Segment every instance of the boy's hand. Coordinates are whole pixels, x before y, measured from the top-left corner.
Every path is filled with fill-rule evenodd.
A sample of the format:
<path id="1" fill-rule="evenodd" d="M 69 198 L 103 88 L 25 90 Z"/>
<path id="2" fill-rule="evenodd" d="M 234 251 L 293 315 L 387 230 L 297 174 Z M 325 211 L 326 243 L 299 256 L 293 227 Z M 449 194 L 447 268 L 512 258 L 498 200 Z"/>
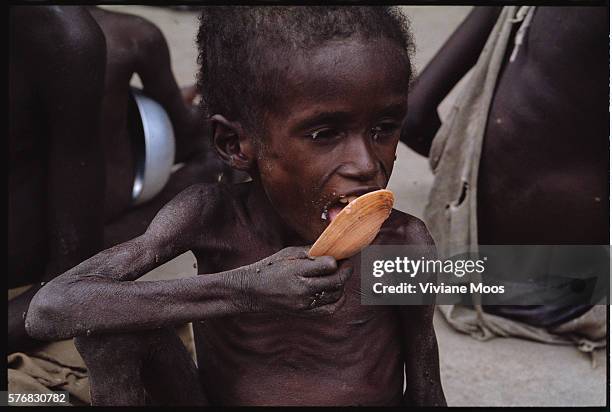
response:
<path id="1" fill-rule="evenodd" d="M 335 259 L 330 256 L 311 258 L 307 255 L 308 247 L 290 247 L 282 250 L 271 256 L 253 264 L 245 267 L 237 273 L 243 293 L 241 301 L 241 309 L 251 312 L 281 312 L 317 314 L 332 314 L 343 305 L 345 300 L 344 285 L 352 273 L 352 267 L 346 262 L 338 267 Z"/>

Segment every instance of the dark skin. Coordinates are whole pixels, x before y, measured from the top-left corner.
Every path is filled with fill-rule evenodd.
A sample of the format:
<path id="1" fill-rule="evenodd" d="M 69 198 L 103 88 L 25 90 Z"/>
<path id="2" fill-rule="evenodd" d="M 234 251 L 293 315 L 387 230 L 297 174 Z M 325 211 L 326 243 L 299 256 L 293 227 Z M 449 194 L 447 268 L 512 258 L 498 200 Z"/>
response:
<path id="1" fill-rule="evenodd" d="M 478 199 L 479 243 L 484 244 L 608 244 L 608 238 L 608 97 L 607 86 L 608 20 L 607 9 L 595 7 L 538 7 L 524 42 L 514 62 L 504 64 L 494 96 L 486 128 L 479 176 Z M 409 107 L 426 114 L 411 123 L 407 122 L 402 133 L 402 141 L 422 153 L 427 153 L 437 128 L 426 128 L 424 118 L 433 117 L 437 106 L 458 80 L 476 61 L 475 57 L 453 60 L 453 49 L 460 49 L 468 57 L 479 53 L 499 13 L 499 8 L 476 7 L 423 72 L 409 95 Z M 443 77 L 453 79 L 436 89 L 436 80 Z M 553 26 L 560 26 L 560 30 L 548 30 Z M 506 51 L 509 58 L 513 45 Z"/>
<path id="2" fill-rule="evenodd" d="M 102 104 L 101 134 L 104 142 L 106 166 L 106 194 L 105 214 L 108 221 L 123 215 L 131 206 L 132 190 L 135 169 L 132 146 L 128 128 L 128 105 L 131 91 L 129 82 L 136 73 L 142 81 L 144 93 L 159 103 L 166 111 L 172 123 L 176 140 L 176 163 L 185 162 L 195 154 L 206 152 L 208 135 L 206 125 L 198 108 L 185 100 L 177 84 L 171 69 L 168 45 L 161 31 L 149 21 L 137 16 L 109 11 L 95 7 L 87 8 L 104 33 L 107 46 L 107 59 L 104 98 Z M 209 158 L 209 166 L 214 162 Z M 147 226 L 141 228 L 141 234 Z"/>
<path id="3" fill-rule="evenodd" d="M 233 175 L 230 169 L 221 162 L 210 146 L 210 125 L 204 121 L 198 107 L 192 104 L 197 95 L 195 87 L 179 88 L 172 72 L 169 48 L 161 30 L 146 19 L 129 14 L 113 12 L 96 7 L 86 8 L 104 32 L 108 50 L 107 55 L 106 77 L 101 130 L 105 147 L 106 171 L 107 181 L 105 211 L 107 222 L 104 229 L 104 247 L 108 248 L 143 234 L 159 210 L 185 188 L 195 183 L 216 182 L 220 173 L 231 182 Z M 130 80 L 136 74 L 141 79 L 144 93 L 159 103 L 166 111 L 172 122 L 176 143 L 175 163 L 184 163 L 183 167 L 171 175 L 164 189 L 149 202 L 134 208 L 131 203 L 134 169 L 133 150 L 128 128 L 129 120 Z"/>
<path id="4" fill-rule="evenodd" d="M 8 222 L 9 288 L 37 282 L 32 288 L 9 302 L 8 319 L 8 351 L 26 350 L 39 344 L 25 333 L 23 318 L 31 298 L 39 290 L 41 281 L 46 281 L 91 256 L 102 248 L 103 215 L 99 205 L 103 203 L 104 193 L 97 188 L 104 187 L 102 144 L 96 128 L 104 86 L 105 44 L 102 32 L 86 10 L 78 7 L 29 7 L 10 8 L 9 111 L 9 206 Z"/>
<path id="5" fill-rule="evenodd" d="M 264 136 L 256 136 L 247 126 L 218 114 L 213 116 L 215 144 L 222 157 L 236 169 L 250 172 L 254 181 L 232 187 L 214 185 L 190 187 L 165 207 L 142 237 L 108 250 L 52 281 L 36 297 L 27 320 L 30 333 L 46 338 L 76 336 L 90 328 L 92 336 L 77 338 L 77 345 L 93 375 L 109 376 L 107 365 L 130 359 L 152 359 L 151 351 L 143 348 L 124 356 L 118 343 L 122 335 L 93 335 L 103 331 L 131 331 L 194 319 L 194 331 L 202 389 L 183 402 L 195 404 L 290 405 L 446 405 L 439 377 L 437 345 L 432 323 L 433 306 L 361 306 L 359 291 L 359 255 L 339 263 L 340 268 L 324 286 L 325 296 L 312 306 L 312 293 L 299 300 L 289 299 L 280 287 L 302 271 L 299 265 L 307 248 L 291 249 L 293 261 L 277 260 L 287 247 L 312 243 L 328 224 L 320 218 L 325 207 L 334 204 L 342 194 L 359 194 L 385 187 L 392 171 L 401 124 L 405 115 L 408 66 L 404 50 L 386 39 L 354 39 L 335 40 L 292 57 L 287 70 L 281 105 L 287 111 L 268 111 L 263 121 Z M 198 272 L 205 275 L 190 279 L 127 285 L 139 292 L 130 292 L 123 283 L 110 281 L 108 275 L 123 279 L 139 277 L 150 268 L 190 248 L 198 258 Z M 420 220 L 394 210 L 374 242 L 378 243 L 433 244 L 430 235 Z M 222 275 L 236 278 L 245 290 L 233 295 L 229 306 L 212 299 L 216 280 Z M 118 388 L 101 377 L 91 393 L 96 404 L 111 404 Z M 124 402 L 142 404 L 147 383 L 133 385 Z M 267 288 L 252 294 L 253 280 L 270 276 Z M 166 391 L 155 401 L 171 404 L 173 382 L 167 382 Z M 138 348 L 149 347 L 150 338 L 134 332 L 128 339 L 143 342 Z M 165 352 L 174 351 L 180 359 L 181 346 L 168 344 Z M 76 303 L 83 309 L 79 314 L 63 311 Z M 93 289 L 104 294 L 104 299 L 91 298 Z M 289 313 L 290 302 L 303 310 Z M 322 310 L 323 317 L 304 316 Z M 403 393 L 404 371 L 408 386 Z M 170 309 L 159 310 L 160 301 Z M 129 319 L 117 314 L 130 312 Z M 101 349 L 108 355 L 101 359 Z"/>
<path id="6" fill-rule="evenodd" d="M 23 317 L 31 299 L 44 282 L 74 266 L 101 250 L 141 235 L 161 208 L 184 188 L 196 183 L 217 181 L 217 174 L 228 170 L 207 147 L 209 131 L 198 109 L 190 103 L 195 97 L 192 91 L 182 94 L 171 71 L 168 47 L 160 30 L 145 19 L 126 14 L 109 12 L 93 7 L 16 7 L 11 9 L 10 105 L 9 244 L 9 288 L 34 283 L 33 287 L 9 302 L 9 352 L 30 350 L 42 344 L 26 335 Z M 184 167 L 172 175 L 166 186 L 156 198 L 134 210 L 131 203 L 134 176 L 133 151 L 127 125 L 130 79 L 135 72 L 141 77 L 145 93 L 164 106 L 172 121 L 177 145 L 176 162 L 187 162 Z"/>
<path id="7" fill-rule="evenodd" d="M 514 46 L 509 44 L 489 113 L 480 163 L 478 187 L 478 235 L 480 244 L 609 244 L 609 225 L 608 62 L 608 9 L 596 7 L 538 7 L 515 61 L 507 62 Z M 422 154 L 427 154 L 438 126 L 436 108 L 452 87 L 475 62 L 476 58 L 453 59 L 459 49 L 465 56 L 478 55 L 499 13 L 499 8 L 476 7 L 424 70 L 408 99 L 409 105 L 421 116 L 405 124 L 401 140 Z M 538 317 L 533 308 L 512 308 L 512 316 L 527 317 L 536 322 Z M 544 315 L 545 308 L 534 308 Z M 499 312 L 502 307 L 488 308 Z M 436 82 L 440 78 L 449 79 L 444 82 Z M 587 306 L 575 309 L 584 312 Z"/>
<path id="8" fill-rule="evenodd" d="M 403 126 L 401 137 L 401 141 L 423 156 L 428 156 L 432 141 L 441 124 L 436 108 L 458 82 L 476 62 L 495 23 L 502 7 L 474 7 L 472 11 L 458 28 L 451 35 L 442 47 L 413 82 L 408 97 L 408 103 L 409 111 Z"/>

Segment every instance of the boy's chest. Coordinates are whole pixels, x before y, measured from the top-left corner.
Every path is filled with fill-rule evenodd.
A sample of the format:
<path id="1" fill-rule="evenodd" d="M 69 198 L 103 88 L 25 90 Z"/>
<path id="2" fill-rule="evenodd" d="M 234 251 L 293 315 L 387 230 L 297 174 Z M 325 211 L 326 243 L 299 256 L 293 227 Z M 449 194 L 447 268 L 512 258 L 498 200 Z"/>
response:
<path id="1" fill-rule="evenodd" d="M 204 330 L 208 343 L 214 346 L 217 352 L 227 350 L 227 344 L 236 349 L 240 348 L 235 355 L 240 356 L 250 354 L 256 357 L 274 354 L 287 359 L 310 361 L 336 353 L 328 350 L 333 346 L 337 351 L 352 354 L 357 357 L 370 342 L 381 338 L 385 341 L 389 341 L 391 335 L 396 334 L 396 322 L 392 307 L 361 305 L 359 255 L 357 255 L 349 259 L 354 271 L 345 284 L 346 303 L 331 316 L 317 316 L 285 314 L 251 314 L 208 320 L 195 327 Z M 198 256 L 198 273 L 215 273 L 254 263 L 281 250 L 248 230 L 228 234 L 228 243 Z"/>
<path id="2" fill-rule="evenodd" d="M 289 352 L 293 350 L 302 351 L 316 357 L 321 349 L 332 343 L 336 346 L 355 346 L 345 350 L 360 353 L 364 345 L 375 344 L 376 340 L 389 341 L 397 338 L 397 321 L 395 311 L 392 306 L 361 305 L 361 256 L 358 254 L 348 259 L 354 271 L 344 286 L 346 300 L 345 304 L 331 316 L 312 316 L 289 314 L 249 314 L 205 321 L 198 327 L 207 329 L 207 336 L 222 336 L 224 340 L 233 340 L 235 346 L 247 350 L 266 352 L 272 348 L 286 348 Z M 198 273 L 203 274 L 220 272 L 251 264 L 274 254 L 282 249 L 281 245 L 258 233 L 250 225 L 242 224 L 236 219 L 233 224 L 217 231 L 203 249 L 193 251 L 198 260 Z M 398 232 L 393 224 L 383 228 L 374 243 L 386 242 L 397 243 L 406 236 Z M 304 340 L 311 341 L 308 345 L 293 344 Z M 233 220 L 225 218 L 225 222 Z"/>
<path id="3" fill-rule="evenodd" d="M 281 248 L 270 244 L 254 234 L 247 231 L 243 231 L 239 233 L 233 233 L 227 237 L 227 241 L 215 248 L 200 253 L 194 252 L 198 260 L 198 273 L 204 276 L 209 273 L 215 273 L 230 270 L 257 262 L 278 252 Z M 387 312 L 389 308 L 381 311 L 381 307 L 361 305 L 361 288 L 360 255 L 358 254 L 348 260 L 353 269 L 353 273 L 345 284 L 346 304 L 332 317 L 334 325 L 338 326 L 338 322 L 346 324 L 363 324 L 383 312 Z M 257 316 L 248 318 L 247 324 L 252 324 Z M 307 327 L 311 323 L 306 321 L 301 323 Z M 262 318 L 266 323 L 269 319 L 262 315 Z M 293 324 L 293 320 L 287 319 L 287 323 Z M 315 322 L 317 326 L 326 322 Z M 286 327 L 279 324 L 279 329 Z M 253 272 L 254 276 L 261 276 Z"/>
<path id="4" fill-rule="evenodd" d="M 216 273 L 233 269 L 254 263 L 278 252 L 280 248 L 274 245 L 247 226 L 238 223 L 226 226 L 223 230 L 215 231 L 215 236 L 210 236 L 210 240 L 207 240 L 201 249 L 193 251 L 198 263 L 198 274 Z"/>
<path id="5" fill-rule="evenodd" d="M 194 324 L 194 335 L 199 365 L 204 366 L 200 371 L 204 383 L 221 394 L 229 388 L 244 388 L 225 394 L 233 402 L 253 400 L 260 393 L 270 394 L 271 387 L 279 388 L 286 398 L 279 403 L 286 404 L 300 393 L 328 393 L 319 387 L 344 388 L 337 403 L 368 403 L 354 398 L 356 392 L 369 400 L 381 397 L 386 399 L 401 393 L 402 371 L 399 325 L 394 308 L 389 306 L 369 306 L 361 304 L 359 255 L 350 259 L 354 272 L 345 284 L 346 302 L 331 316 L 309 316 L 305 314 L 260 313 L 209 319 Z M 279 251 L 282 247 L 244 227 L 235 228 L 223 232 L 223 241 L 211 242 L 198 253 L 199 273 L 215 273 L 254 263 Z"/>
<path id="6" fill-rule="evenodd" d="M 252 224 L 245 223 L 238 218 L 236 213 L 230 213 L 224 216 L 217 222 L 211 222 L 212 226 L 210 231 L 202 238 L 197 247 L 192 249 L 198 263 L 198 274 L 215 273 L 230 270 L 257 262 L 278 252 L 284 247 L 279 240 L 258 232 L 254 229 Z M 405 233 L 392 224 L 385 224 L 372 244 L 401 244 L 405 242 Z M 354 267 L 355 273 L 347 285 L 358 291 L 359 285 L 359 269 L 360 255 L 358 254 L 349 259 Z"/>
<path id="7" fill-rule="evenodd" d="M 301 336 L 305 334 L 328 337 L 333 340 L 347 338 L 362 333 L 375 335 L 378 328 L 395 328 L 396 319 L 393 307 L 387 306 L 361 305 L 361 256 L 358 254 L 348 259 L 353 269 L 353 273 L 344 285 L 346 300 L 345 304 L 331 316 L 323 317 L 314 317 L 290 315 L 283 316 L 272 314 L 252 314 L 229 318 L 225 318 L 219 323 L 224 329 L 231 330 L 238 336 L 246 337 L 250 334 L 260 334 L 264 331 L 270 336 L 277 336 L 283 339 L 293 334 Z M 249 226 L 237 222 L 219 233 L 202 250 L 194 250 L 198 263 L 198 274 L 218 273 L 254 263 L 278 252 L 283 247 L 258 233 Z M 404 236 L 391 226 L 382 228 L 374 243 L 398 243 Z"/>

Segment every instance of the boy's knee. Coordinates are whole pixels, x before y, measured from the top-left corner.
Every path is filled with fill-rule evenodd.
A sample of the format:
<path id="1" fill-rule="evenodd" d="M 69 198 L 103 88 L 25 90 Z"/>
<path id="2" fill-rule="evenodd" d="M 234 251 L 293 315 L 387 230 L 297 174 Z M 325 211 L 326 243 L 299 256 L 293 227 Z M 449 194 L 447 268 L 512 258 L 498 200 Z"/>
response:
<path id="1" fill-rule="evenodd" d="M 113 333 L 76 337 L 73 342 L 89 368 L 97 367 L 111 363 L 115 364 L 134 365 L 138 366 L 149 362 L 154 358 L 166 357 L 170 353 L 176 353 L 180 350 L 185 349 L 176 333 L 170 329 L 165 328 L 133 332 Z"/>
<path id="2" fill-rule="evenodd" d="M 207 402 L 199 382 L 197 369 L 181 340 L 171 328 L 165 328 L 136 332 L 85 336 L 75 338 L 75 346 L 83 358 L 88 369 L 91 387 L 92 403 L 96 405 L 144 405 L 146 392 L 148 400 L 154 403 L 188 405 L 205 405 Z"/>
<path id="3" fill-rule="evenodd" d="M 75 345 L 87 365 L 88 369 L 97 369 L 106 365 L 134 365 L 147 356 L 149 347 L 148 343 L 150 340 L 146 332 L 106 334 L 87 336 L 82 336 L 74 338 Z"/>

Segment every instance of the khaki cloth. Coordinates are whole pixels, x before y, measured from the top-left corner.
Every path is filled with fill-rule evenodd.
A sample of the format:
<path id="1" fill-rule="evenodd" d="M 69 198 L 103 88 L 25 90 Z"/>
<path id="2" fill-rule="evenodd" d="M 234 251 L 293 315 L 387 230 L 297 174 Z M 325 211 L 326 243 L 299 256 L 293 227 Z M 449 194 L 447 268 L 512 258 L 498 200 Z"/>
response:
<path id="1" fill-rule="evenodd" d="M 517 7 L 510 6 L 503 8 L 466 85 L 452 107 L 449 116 L 443 123 L 433 141 L 429 156 L 431 167 L 434 173 L 434 181 L 425 212 L 425 220 L 441 256 L 447 257 L 453 255 L 456 247 L 461 248 L 468 246 L 476 249 L 478 244 L 476 213 L 478 171 L 482 146 L 488 114 L 494 91 L 513 26 L 510 21 L 514 16 Z"/>
<path id="2" fill-rule="evenodd" d="M 553 328 L 548 329 L 537 327 L 513 320 L 491 314 L 480 312 L 468 307 L 457 305 L 441 305 L 437 307 L 446 321 L 457 331 L 468 334 L 475 339 L 485 341 L 498 337 L 516 337 L 544 343 L 562 345 L 573 345 L 582 352 L 593 354 L 596 349 L 605 348 L 607 344 L 607 316 L 608 306 L 604 304 L 592 306 L 589 311 L 578 317 Z M 592 366 L 596 368 L 595 357 L 591 356 Z"/>
<path id="3" fill-rule="evenodd" d="M 513 57 L 521 44 L 534 12 L 534 8 L 507 6 L 502 11 L 471 74 L 468 82 L 455 102 L 449 115 L 434 138 L 429 156 L 430 164 L 435 176 L 425 213 L 425 220 L 437 246 L 439 255 L 446 258 L 467 248 L 475 253 L 478 249 L 477 196 L 478 171 L 487 120 L 495 88 L 507 49 L 514 42 Z M 448 323 L 457 330 L 480 340 L 487 340 L 497 336 L 512 336 L 554 344 L 574 344 L 580 351 L 589 352 L 606 345 L 607 321 L 605 305 L 597 305 L 581 316 L 551 329 L 539 328 L 520 322 L 482 312 L 477 296 L 473 296 L 476 310 L 465 307 L 452 306 L 440 306 L 439 309 Z M 512 37 L 511 32 L 515 23 L 521 24 L 516 36 Z"/>
<path id="4" fill-rule="evenodd" d="M 89 383 L 86 366 L 77 351 L 71 339 L 49 343 L 39 350 L 29 353 L 16 352 L 8 356 L 8 391 L 12 393 L 51 393 L 55 391 L 69 391 L 69 401 L 71 405 L 90 405 Z"/>
<path id="5" fill-rule="evenodd" d="M 8 393 L 50 393 L 58 391 L 69 391 L 69 405 L 91 405 L 89 381 L 85 364 L 71 339 L 54 342 L 51 342 L 36 350 L 26 353 L 18 352 L 8 355 Z M 193 342 L 193 335 L 190 324 L 186 324 L 177 329 L 177 333 L 185 345 L 195 362 L 195 348 Z M 19 288 L 20 290 L 9 290 L 9 300 L 28 288 Z M 58 404 L 66 407 L 66 403 Z"/>

